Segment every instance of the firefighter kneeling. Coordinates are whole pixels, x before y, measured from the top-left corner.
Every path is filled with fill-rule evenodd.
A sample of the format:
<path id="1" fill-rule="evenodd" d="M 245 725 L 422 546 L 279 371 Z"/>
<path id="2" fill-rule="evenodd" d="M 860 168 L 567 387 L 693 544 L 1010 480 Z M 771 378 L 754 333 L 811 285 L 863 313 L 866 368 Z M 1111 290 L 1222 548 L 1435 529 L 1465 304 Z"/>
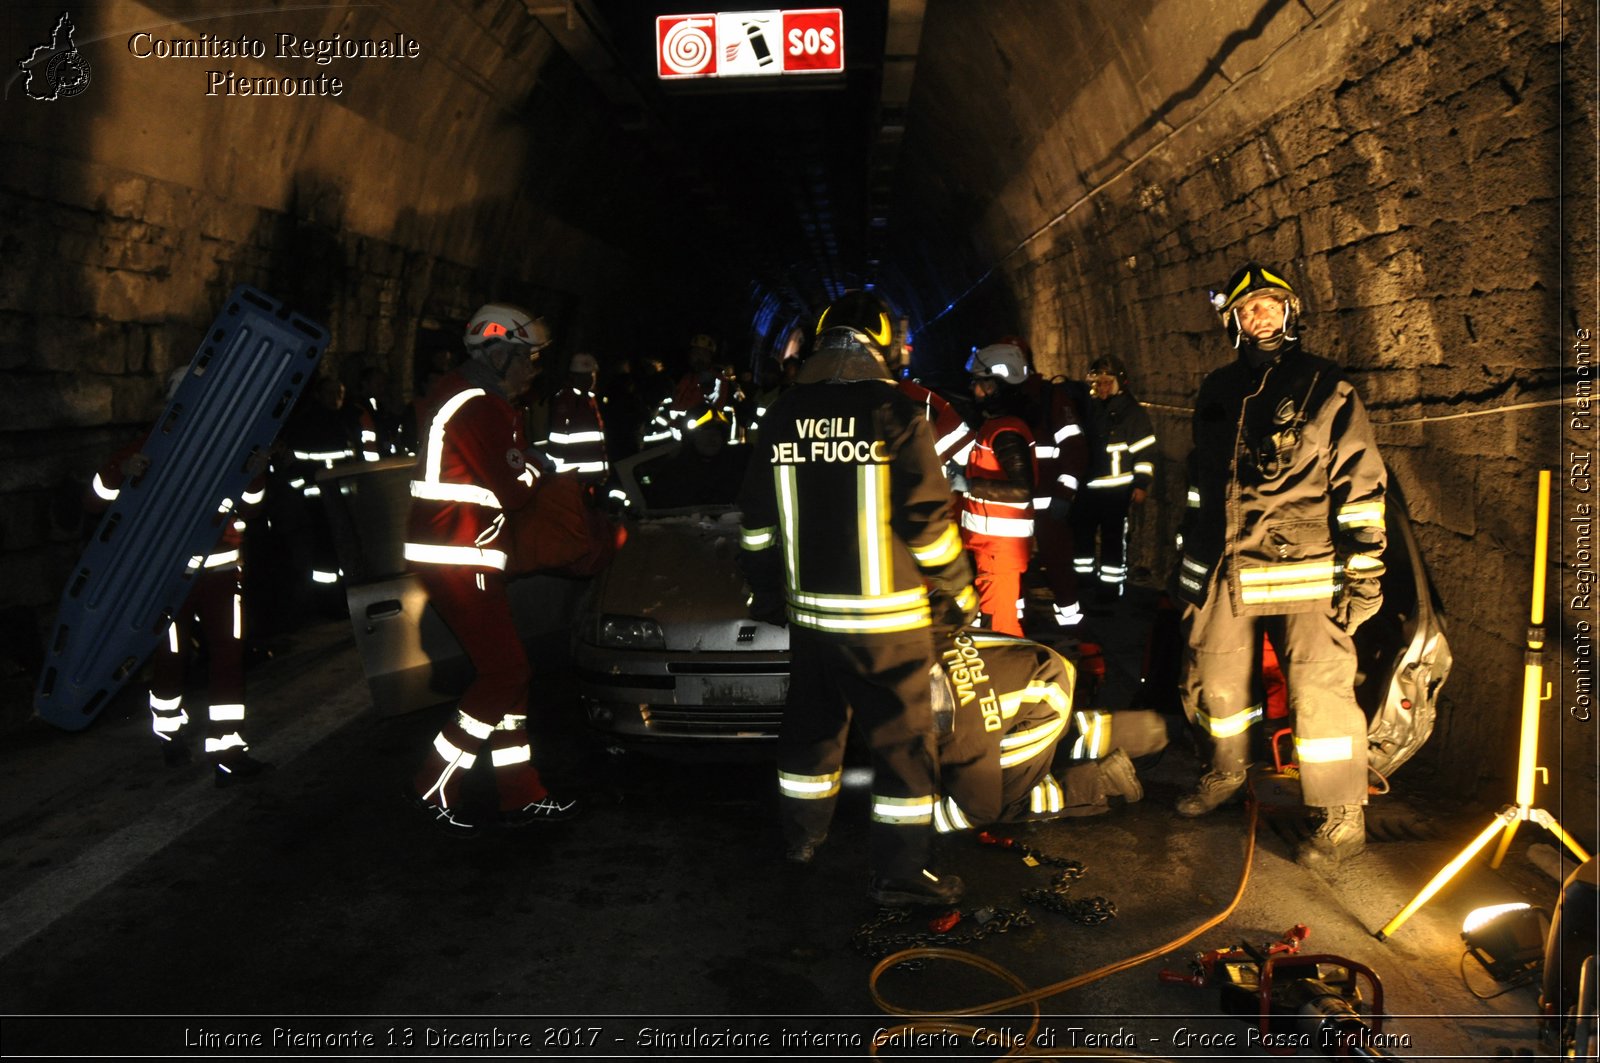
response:
<path id="1" fill-rule="evenodd" d="M 1071 709 L 1075 672 L 1073 664 L 1045 645 L 984 630 L 961 630 L 936 637 L 940 665 L 931 673 L 936 726 L 939 730 L 940 796 L 934 815 L 935 830 L 944 833 L 998 823 L 1092 815 L 1109 811 L 1113 797 L 1132 804 L 1144 795 L 1131 758 L 1157 753 L 1167 745 L 1168 731 L 1164 716 L 1149 710 L 1111 712 Z M 1072 744 L 1057 755 L 1060 742 L 1074 732 Z"/>

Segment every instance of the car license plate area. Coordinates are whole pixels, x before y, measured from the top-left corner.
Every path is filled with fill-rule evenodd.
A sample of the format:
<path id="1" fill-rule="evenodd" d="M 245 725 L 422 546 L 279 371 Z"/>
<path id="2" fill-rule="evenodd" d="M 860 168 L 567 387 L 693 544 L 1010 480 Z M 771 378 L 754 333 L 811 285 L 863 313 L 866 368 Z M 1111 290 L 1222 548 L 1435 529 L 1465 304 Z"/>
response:
<path id="1" fill-rule="evenodd" d="M 677 677 L 676 703 L 680 705 L 781 705 L 785 698 L 788 676 L 691 676 L 681 675 Z"/>

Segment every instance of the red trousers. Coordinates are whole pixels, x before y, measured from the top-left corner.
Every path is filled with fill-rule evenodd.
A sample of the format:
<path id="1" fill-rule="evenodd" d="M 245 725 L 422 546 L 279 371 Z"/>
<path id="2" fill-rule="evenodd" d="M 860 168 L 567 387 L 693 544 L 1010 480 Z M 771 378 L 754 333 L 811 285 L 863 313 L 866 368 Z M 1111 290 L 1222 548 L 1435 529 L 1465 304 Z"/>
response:
<path id="1" fill-rule="evenodd" d="M 181 704 L 193 652 L 192 645 L 197 628 L 204 639 L 208 656 L 206 750 L 210 754 L 246 744 L 240 732 L 244 713 L 244 678 L 240 568 L 232 564 L 199 571 L 184 605 L 174 614 L 171 627 L 152 658 L 151 704 L 156 732 L 164 737 L 174 734 L 185 714 Z"/>
<path id="2" fill-rule="evenodd" d="M 1023 635 L 1021 621 L 1022 577 L 1029 564 L 1032 544 L 1032 538 L 991 536 L 963 530 L 963 538 L 967 548 L 972 552 L 976 570 L 974 585 L 979 595 L 981 611 L 986 629 L 1018 636 Z"/>

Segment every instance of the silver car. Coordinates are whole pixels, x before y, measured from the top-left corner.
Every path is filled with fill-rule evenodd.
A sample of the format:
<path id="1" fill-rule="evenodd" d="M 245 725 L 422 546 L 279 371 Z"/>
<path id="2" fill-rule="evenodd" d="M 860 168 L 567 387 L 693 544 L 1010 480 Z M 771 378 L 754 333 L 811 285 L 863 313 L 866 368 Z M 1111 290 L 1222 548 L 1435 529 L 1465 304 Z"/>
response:
<path id="1" fill-rule="evenodd" d="M 686 444 L 653 448 L 621 463 L 616 473 L 630 503 L 629 540 L 608 568 L 596 577 L 576 616 L 574 653 L 579 693 L 592 725 L 621 740 L 749 741 L 776 738 L 789 679 L 788 630 L 749 619 L 747 592 L 737 566 L 740 544 L 740 517 L 735 501 L 751 447 L 731 442 L 711 455 L 697 453 Z"/>

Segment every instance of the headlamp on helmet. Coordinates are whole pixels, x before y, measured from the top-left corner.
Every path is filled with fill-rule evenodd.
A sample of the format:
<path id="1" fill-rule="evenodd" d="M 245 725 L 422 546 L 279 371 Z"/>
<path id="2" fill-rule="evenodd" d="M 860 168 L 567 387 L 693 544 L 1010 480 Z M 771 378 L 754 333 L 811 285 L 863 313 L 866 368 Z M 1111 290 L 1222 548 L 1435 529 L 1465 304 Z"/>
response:
<path id="1" fill-rule="evenodd" d="M 1266 337 L 1250 340 L 1254 345 L 1271 351 L 1285 342 L 1296 340 L 1293 329 L 1302 307 L 1300 300 L 1287 279 L 1278 270 L 1250 261 L 1234 273 L 1224 289 L 1210 293 L 1210 301 L 1227 330 L 1236 349 L 1247 339 L 1238 322 L 1238 310 L 1242 303 L 1254 296 L 1270 296 L 1281 301 L 1284 309 L 1283 322 L 1274 333 Z"/>
<path id="2" fill-rule="evenodd" d="M 966 363 L 966 371 L 974 380 L 993 380 L 1003 384 L 1013 385 L 1018 384 L 1028 376 L 1029 369 L 1025 353 L 1014 343 L 997 343 L 975 350 Z"/>

